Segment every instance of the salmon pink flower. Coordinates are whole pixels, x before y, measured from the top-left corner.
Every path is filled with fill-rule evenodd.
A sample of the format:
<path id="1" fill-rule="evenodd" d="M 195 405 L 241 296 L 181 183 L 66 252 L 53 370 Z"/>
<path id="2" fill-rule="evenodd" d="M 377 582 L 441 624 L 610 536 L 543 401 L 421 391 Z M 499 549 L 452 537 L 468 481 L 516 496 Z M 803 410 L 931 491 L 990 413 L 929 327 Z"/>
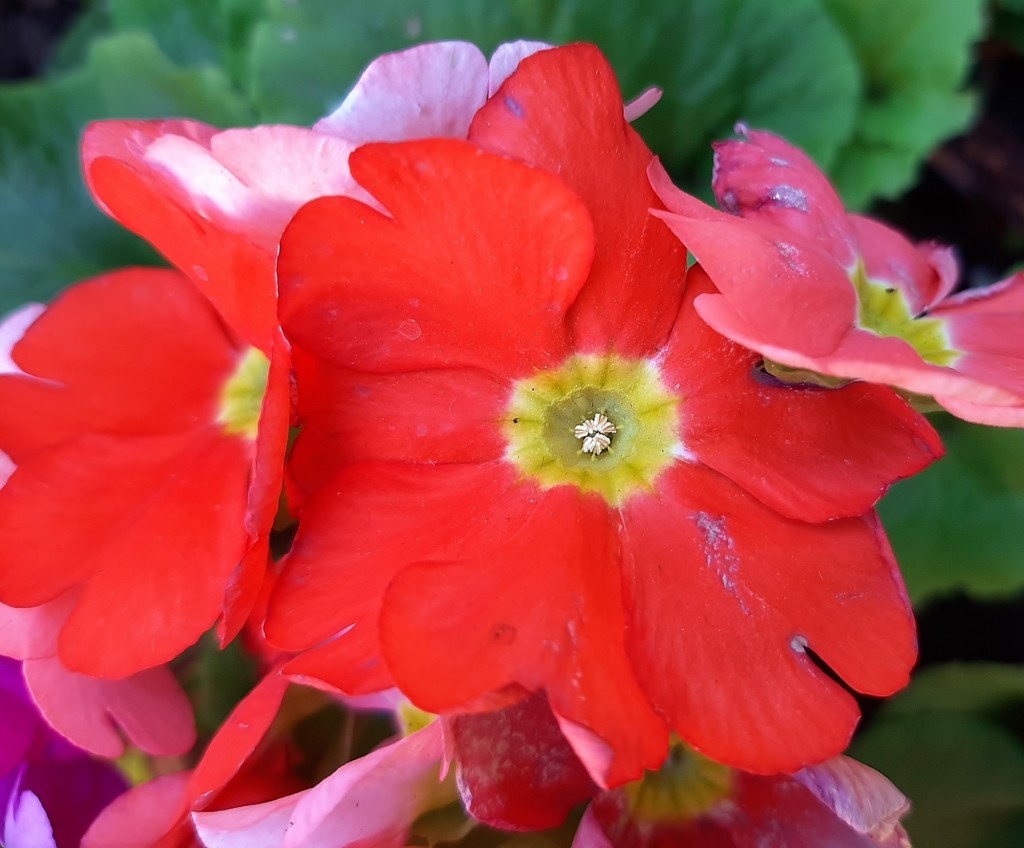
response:
<path id="1" fill-rule="evenodd" d="M 673 187 L 663 169 L 652 169 L 653 183 L 670 211 L 661 215 L 706 270 L 720 291 L 697 300 L 697 311 L 715 330 L 756 351 L 778 365 L 842 380 L 858 379 L 891 385 L 913 394 L 931 396 L 949 412 L 973 422 L 1024 427 L 1024 273 L 987 288 L 949 295 L 956 283 L 956 264 L 949 250 L 932 244 L 914 246 L 898 233 L 870 219 L 846 213 L 833 187 L 807 156 L 775 135 L 740 128 L 748 140 L 717 143 L 714 189 L 724 215 Z"/>
<path id="2" fill-rule="evenodd" d="M 814 665 L 808 646 L 857 690 L 883 695 L 903 686 L 915 655 L 914 622 L 891 553 L 871 507 L 892 481 L 925 467 L 941 450 L 933 429 L 890 389 L 859 384 L 834 391 L 785 385 L 760 371 L 760 359 L 702 325 L 691 302 L 714 289 L 699 268 L 687 276 L 685 253 L 666 226 L 648 213 L 658 203 L 645 176 L 653 156 L 627 122 L 613 72 L 596 48 L 584 45 L 538 52 L 524 60 L 472 119 L 467 141 L 440 139 L 361 147 L 350 158 L 351 174 L 375 202 L 323 197 L 300 210 L 284 234 L 279 261 L 282 325 L 293 344 L 301 424 L 290 474 L 303 500 L 299 534 L 272 596 L 266 626 L 268 640 L 285 650 L 305 650 L 287 669 L 355 694 L 398 686 L 419 707 L 434 714 L 497 705 L 543 689 L 564 731 L 600 785 L 617 785 L 661 764 L 670 730 L 721 761 L 768 773 L 832 756 L 844 747 L 858 715 L 854 700 Z M 603 449 L 583 451 L 582 426 L 594 440 Z"/>
<path id="3" fill-rule="evenodd" d="M 269 529 L 277 503 L 283 460 L 267 461 L 267 454 L 283 453 L 288 423 L 288 374 L 269 367 L 266 355 L 227 330 L 207 301 L 182 276 L 170 270 L 138 269 L 109 274 L 72 287 L 33 322 L 10 354 L 22 373 L 0 374 L 0 448 L 17 467 L 0 491 L 0 543 L 6 552 L 0 576 L 0 602 L 12 607 L 38 607 L 64 597 L 72 606 L 57 638 L 57 653 L 67 670 L 116 679 L 162 664 L 196 641 L 218 618 L 243 620 L 255 598 L 238 591 L 239 581 L 262 578 Z M 245 579 L 239 575 L 248 561 L 256 568 Z"/>

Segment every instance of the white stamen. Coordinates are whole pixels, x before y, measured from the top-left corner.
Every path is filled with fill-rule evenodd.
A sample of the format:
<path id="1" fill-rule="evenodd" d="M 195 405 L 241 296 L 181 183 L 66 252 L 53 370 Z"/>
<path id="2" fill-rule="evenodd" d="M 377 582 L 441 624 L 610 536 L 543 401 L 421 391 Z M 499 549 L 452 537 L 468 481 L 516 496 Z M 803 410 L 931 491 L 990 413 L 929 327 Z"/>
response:
<path id="1" fill-rule="evenodd" d="M 590 453 L 596 456 L 609 449 L 611 444 L 610 436 L 618 432 L 616 427 L 603 413 L 595 413 L 594 418 L 586 419 L 574 428 L 574 434 L 577 439 L 583 439 L 582 449 L 584 453 Z"/>

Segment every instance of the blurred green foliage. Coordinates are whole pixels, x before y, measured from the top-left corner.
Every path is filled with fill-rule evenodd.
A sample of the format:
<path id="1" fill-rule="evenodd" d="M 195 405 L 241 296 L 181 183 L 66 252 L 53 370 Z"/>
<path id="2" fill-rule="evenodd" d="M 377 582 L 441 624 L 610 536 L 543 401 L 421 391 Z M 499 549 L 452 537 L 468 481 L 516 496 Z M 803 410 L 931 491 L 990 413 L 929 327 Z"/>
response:
<path id="1" fill-rule="evenodd" d="M 915 848 L 1018 848 L 1024 844 L 1024 730 L 1024 668 L 990 664 L 951 664 L 931 667 L 918 675 L 908 689 L 885 704 L 869 729 L 856 742 L 850 754 L 885 773 L 912 801 L 911 813 L 905 822 Z"/>
<path id="2" fill-rule="evenodd" d="M 87 120 L 111 117 L 193 117 L 223 126 L 264 122 L 311 123 L 336 105 L 372 57 L 426 40 L 463 38 L 489 51 L 502 41 L 526 37 L 557 43 L 591 40 L 603 47 L 619 74 L 627 98 L 654 84 L 665 90 L 663 101 L 637 125 L 683 186 L 708 196 L 712 140 L 729 135 L 736 120 L 779 132 L 805 148 L 836 178 L 845 198 L 855 206 L 906 188 L 923 158 L 939 140 L 967 125 L 974 96 L 961 90 L 973 43 L 980 33 L 985 0 L 806 0 L 766 3 L 756 0 L 641 0 L 631 4 L 589 0 L 382 0 L 372 3 L 337 0 L 92 0 L 54 53 L 49 78 L 0 87 L 0 312 L 29 299 L 45 299 L 78 277 L 148 258 L 147 250 L 103 220 L 86 198 L 77 175 L 76 139 Z"/>
<path id="3" fill-rule="evenodd" d="M 947 455 L 920 474 L 897 484 L 881 505 L 881 514 L 914 603 L 919 606 L 930 598 L 959 589 L 978 597 L 994 597 L 1024 591 L 1024 431 L 976 426 L 949 418 L 939 421 Z"/>

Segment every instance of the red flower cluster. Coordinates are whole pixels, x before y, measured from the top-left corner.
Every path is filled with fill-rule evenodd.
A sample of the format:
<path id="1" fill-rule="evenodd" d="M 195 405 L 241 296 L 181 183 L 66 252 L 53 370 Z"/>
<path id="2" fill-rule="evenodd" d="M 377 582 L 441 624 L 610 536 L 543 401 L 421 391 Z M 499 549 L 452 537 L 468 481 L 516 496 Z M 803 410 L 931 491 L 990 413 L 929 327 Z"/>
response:
<path id="1" fill-rule="evenodd" d="M 62 679 L 120 700 L 119 720 L 133 724 L 130 692 L 169 684 L 165 666 L 216 624 L 223 644 L 246 625 L 274 670 L 225 725 L 195 772 L 139 787 L 108 810 L 85 843 L 98 848 L 146 819 L 145 844 L 188 844 L 197 828 L 206 845 L 281 844 L 402 844 L 415 816 L 458 797 L 436 778 L 441 757 L 455 758 L 461 800 L 476 819 L 509 829 L 555 826 L 575 803 L 590 802 L 576 845 L 669 845 L 683 833 L 708 845 L 742 844 L 791 820 L 790 844 L 901 844 L 903 800 L 881 777 L 839 759 L 859 716 L 855 701 L 821 666 L 861 693 L 888 695 L 904 685 L 916 654 L 914 623 L 900 576 L 873 506 L 894 481 L 918 472 L 943 452 L 937 434 L 894 385 L 974 419 L 1019 424 L 1024 352 L 991 330 L 1020 320 L 1019 279 L 984 295 L 948 297 L 955 269 L 946 251 L 914 248 L 876 223 L 846 215 L 824 177 L 797 151 L 766 133 L 720 147 L 715 186 L 726 215 L 674 189 L 630 123 L 611 68 L 593 46 L 503 45 L 489 64 L 470 44 L 426 45 L 374 63 L 339 110 L 312 129 L 268 127 L 222 131 L 192 122 L 109 122 L 91 127 L 84 142 L 85 174 L 102 208 L 159 248 L 178 270 L 127 270 L 79 284 L 45 310 L 5 324 L 6 373 L 0 374 L 0 445 L 12 469 L 0 493 L 0 649 L 52 669 L 49 687 L 28 681 L 57 724 Z M 305 797 L 290 780 L 247 779 L 274 751 L 264 739 L 289 681 L 310 683 L 341 698 L 394 692 L 442 720 L 340 770 Z M 150 750 L 170 753 L 191 739 L 179 709 L 145 734 Z M 293 545 L 279 564 L 269 558 L 274 517 L 298 523 Z M 657 788 L 685 771 L 686 792 Z"/>

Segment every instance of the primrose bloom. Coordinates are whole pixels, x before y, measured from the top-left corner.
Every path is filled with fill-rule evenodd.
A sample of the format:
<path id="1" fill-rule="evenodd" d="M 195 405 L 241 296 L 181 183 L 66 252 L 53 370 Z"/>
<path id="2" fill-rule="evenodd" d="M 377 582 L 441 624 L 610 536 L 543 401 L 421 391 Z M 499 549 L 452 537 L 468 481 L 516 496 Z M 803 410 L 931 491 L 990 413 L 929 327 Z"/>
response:
<path id="1" fill-rule="evenodd" d="M 935 432 L 907 403 L 885 387 L 854 385 L 837 390 L 786 385 L 763 372 L 760 357 L 729 342 L 700 322 L 692 300 L 716 290 L 701 269 L 686 270 L 686 254 L 668 228 L 648 211 L 659 204 L 646 177 L 653 156 L 627 122 L 613 72 L 596 48 L 583 45 L 537 52 L 523 60 L 473 117 L 466 140 L 439 139 L 363 146 L 350 156 L 350 173 L 374 203 L 326 197 L 303 206 L 284 233 L 279 260 L 281 321 L 293 348 L 301 432 L 290 464 L 290 493 L 301 512 L 299 533 L 271 598 L 265 630 L 271 644 L 300 653 L 285 670 L 357 694 L 397 686 L 422 710 L 439 713 L 504 704 L 540 689 L 596 782 L 615 786 L 662 764 L 670 730 L 718 760 L 770 773 L 832 756 L 844 747 L 858 715 L 853 699 L 814 665 L 808 647 L 853 687 L 880 696 L 903 686 L 916 652 L 912 616 L 887 543 L 871 508 L 892 481 L 925 467 L 941 450 Z"/>
<path id="2" fill-rule="evenodd" d="M 256 598 L 267 559 L 267 534 L 277 505 L 282 461 L 267 461 L 267 455 L 284 449 L 288 420 L 287 372 L 270 373 L 267 355 L 227 330 L 207 300 L 182 276 L 171 270 L 133 269 L 105 275 L 70 288 L 38 317 L 14 346 L 10 357 L 19 370 L 0 375 L 0 448 L 16 466 L 0 493 L 0 544 L 6 550 L 0 576 L 0 603 L 25 609 L 60 602 L 61 614 L 48 620 L 60 630 L 55 652 L 66 669 L 99 677 L 122 678 L 169 661 L 221 618 L 225 639 L 238 632 Z"/>
<path id="3" fill-rule="evenodd" d="M 759 352 L 775 364 L 844 380 L 857 379 L 890 385 L 914 394 L 929 396 L 948 411 L 967 420 L 993 425 L 1024 426 L 1024 279 L 1022 273 L 988 288 L 949 295 L 956 283 L 956 264 L 949 250 L 932 244 L 914 246 L 898 233 L 870 219 L 846 213 L 833 187 L 806 155 L 773 134 L 741 129 L 748 139 L 717 143 L 714 190 L 725 215 L 674 188 L 660 167 L 652 170 L 653 183 L 670 212 L 661 216 L 703 266 L 720 291 L 695 303 L 700 316 L 720 333 Z"/>

